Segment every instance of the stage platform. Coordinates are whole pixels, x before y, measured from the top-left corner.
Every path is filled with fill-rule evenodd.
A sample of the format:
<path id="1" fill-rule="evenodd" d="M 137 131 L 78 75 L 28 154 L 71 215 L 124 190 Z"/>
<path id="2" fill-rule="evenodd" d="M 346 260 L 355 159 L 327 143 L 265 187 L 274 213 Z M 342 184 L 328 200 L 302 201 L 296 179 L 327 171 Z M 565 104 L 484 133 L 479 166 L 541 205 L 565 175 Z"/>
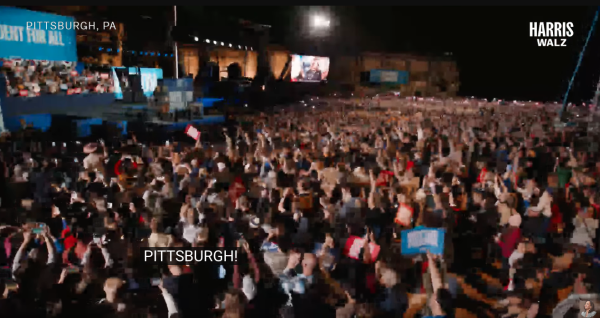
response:
<path id="1" fill-rule="evenodd" d="M 204 116 L 197 118 L 181 118 L 176 122 L 165 120 L 159 120 L 156 116 L 155 110 L 149 109 L 147 104 L 127 104 L 114 101 L 110 103 L 99 103 L 95 105 L 67 104 L 60 107 L 45 107 L 43 110 L 39 108 L 32 109 L 31 107 L 18 109 L 14 107 L 9 115 L 4 115 L 5 128 L 10 131 L 15 131 L 20 129 L 22 120 L 28 124 L 32 124 L 34 128 L 46 131 L 51 127 L 53 116 L 68 116 L 75 117 L 74 121 L 77 123 L 77 137 L 81 138 L 88 137 L 91 133 L 93 125 L 101 125 L 105 122 L 114 123 L 122 130 L 123 134 L 127 133 L 128 122 L 140 120 L 138 117 L 147 118 L 144 122 L 160 125 L 169 131 L 173 131 L 185 129 L 188 124 L 200 125 L 222 124 L 225 120 L 224 116 Z"/>

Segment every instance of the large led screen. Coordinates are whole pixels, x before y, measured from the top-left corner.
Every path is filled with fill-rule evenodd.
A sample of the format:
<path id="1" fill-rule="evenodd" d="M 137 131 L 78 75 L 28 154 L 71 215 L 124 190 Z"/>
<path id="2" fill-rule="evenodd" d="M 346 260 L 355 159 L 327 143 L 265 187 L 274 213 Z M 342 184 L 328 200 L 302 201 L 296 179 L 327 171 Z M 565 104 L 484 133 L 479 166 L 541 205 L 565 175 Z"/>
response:
<path id="1" fill-rule="evenodd" d="M 330 59 L 327 57 L 322 57 L 302 55 L 291 55 L 291 81 L 296 82 L 318 82 L 327 80 L 329 69 Z"/>

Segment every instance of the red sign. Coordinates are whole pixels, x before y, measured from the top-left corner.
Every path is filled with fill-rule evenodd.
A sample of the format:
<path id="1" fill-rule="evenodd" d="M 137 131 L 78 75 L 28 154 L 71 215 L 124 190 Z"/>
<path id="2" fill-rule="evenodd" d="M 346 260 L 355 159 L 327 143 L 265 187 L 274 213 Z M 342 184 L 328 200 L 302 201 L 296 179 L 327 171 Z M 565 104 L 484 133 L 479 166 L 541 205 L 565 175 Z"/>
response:
<path id="1" fill-rule="evenodd" d="M 379 186 L 384 187 L 388 186 L 391 178 L 394 177 L 394 173 L 390 171 L 384 170 L 382 171 L 381 171 L 376 182 L 377 182 L 376 185 Z"/>
<path id="2" fill-rule="evenodd" d="M 20 96 L 23 97 L 27 97 L 28 95 L 28 90 L 20 90 L 19 93 Z"/>
<path id="3" fill-rule="evenodd" d="M 344 255 L 354 259 L 358 260 L 360 253 L 364 246 L 364 239 L 357 236 L 350 236 L 347 241 L 343 251 Z M 370 249 L 371 262 L 375 262 L 380 251 L 380 246 L 372 242 L 368 244 Z"/>
<path id="4" fill-rule="evenodd" d="M 246 192 L 246 189 L 241 178 L 236 176 L 235 180 L 229 190 L 229 196 L 231 200 L 231 202 L 235 204 L 236 200 L 243 194 Z"/>
<path id="5" fill-rule="evenodd" d="M 401 203 L 397 211 L 396 217 L 394 221 L 396 221 L 394 222 L 403 226 L 408 226 L 411 224 L 413 216 L 414 210 L 412 207 L 404 203 Z"/>
<path id="6" fill-rule="evenodd" d="M 185 130 L 185 133 L 189 136 L 195 140 L 199 140 L 201 135 L 201 132 L 197 130 L 194 126 L 190 125 L 188 125 Z"/>
<path id="7" fill-rule="evenodd" d="M 75 88 L 74 91 L 75 94 L 81 94 L 81 90 L 82 92 L 81 88 Z"/>

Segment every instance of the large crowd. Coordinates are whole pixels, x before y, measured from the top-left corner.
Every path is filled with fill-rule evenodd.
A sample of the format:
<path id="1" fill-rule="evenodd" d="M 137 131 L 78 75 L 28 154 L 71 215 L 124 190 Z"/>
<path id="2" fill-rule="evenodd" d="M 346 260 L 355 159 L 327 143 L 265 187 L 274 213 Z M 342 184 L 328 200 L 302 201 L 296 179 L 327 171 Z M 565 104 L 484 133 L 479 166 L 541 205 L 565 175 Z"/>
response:
<path id="1" fill-rule="evenodd" d="M 3 59 L 0 63 L 0 69 L 7 81 L 7 96 L 33 97 L 45 94 L 80 94 L 112 92 L 113 88 L 110 77 L 108 72 L 104 74 L 86 69 L 80 75 L 75 69 L 75 63 L 48 61 L 20 60 L 19 59 Z"/>
<path id="2" fill-rule="evenodd" d="M 55 145 L 25 144 L 22 152 L 3 151 L 0 159 L 1 233 L 5 247 L 0 259 L 5 265 L 0 292 L 0 317 L 297 317 L 459 317 L 462 276 L 497 261 L 501 286 L 492 315 L 502 317 L 543 317 L 579 311 L 573 302 L 598 291 L 598 219 L 600 200 L 595 184 L 600 172 L 600 159 L 587 142 L 596 136 L 577 126 L 557 125 L 555 108 L 545 107 L 395 99 L 384 103 L 392 106 L 363 108 L 335 103 L 239 118 L 242 123 L 223 128 L 223 146 L 202 141 L 141 144 L 134 135 L 118 142 L 100 140 L 90 144 Z M 151 265 L 141 261 L 140 247 L 176 247 L 237 248 L 240 256 L 236 264 L 200 263 Z M 445 229 L 443 254 L 404 255 L 401 250 L 401 232 L 419 227 Z M 584 314 L 593 314 L 593 300 L 585 304 Z"/>

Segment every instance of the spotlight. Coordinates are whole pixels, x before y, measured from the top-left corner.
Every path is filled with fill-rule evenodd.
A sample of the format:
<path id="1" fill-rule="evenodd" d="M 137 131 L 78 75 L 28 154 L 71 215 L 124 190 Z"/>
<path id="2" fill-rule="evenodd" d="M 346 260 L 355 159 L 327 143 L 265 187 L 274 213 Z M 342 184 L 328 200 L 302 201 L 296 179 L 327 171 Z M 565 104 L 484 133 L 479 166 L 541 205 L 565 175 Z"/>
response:
<path id="1" fill-rule="evenodd" d="M 208 39 L 205 40 L 206 43 L 210 43 L 211 41 Z"/>
<path id="2" fill-rule="evenodd" d="M 217 41 L 213 41 L 214 45 L 217 45 Z"/>
<path id="3" fill-rule="evenodd" d="M 194 40 L 197 41 L 199 40 L 198 37 L 194 37 Z"/>
<path id="4" fill-rule="evenodd" d="M 232 44 L 230 42 L 229 47 L 232 47 Z"/>
<path id="5" fill-rule="evenodd" d="M 221 42 L 221 46 L 224 46 L 225 45 L 224 42 Z"/>

